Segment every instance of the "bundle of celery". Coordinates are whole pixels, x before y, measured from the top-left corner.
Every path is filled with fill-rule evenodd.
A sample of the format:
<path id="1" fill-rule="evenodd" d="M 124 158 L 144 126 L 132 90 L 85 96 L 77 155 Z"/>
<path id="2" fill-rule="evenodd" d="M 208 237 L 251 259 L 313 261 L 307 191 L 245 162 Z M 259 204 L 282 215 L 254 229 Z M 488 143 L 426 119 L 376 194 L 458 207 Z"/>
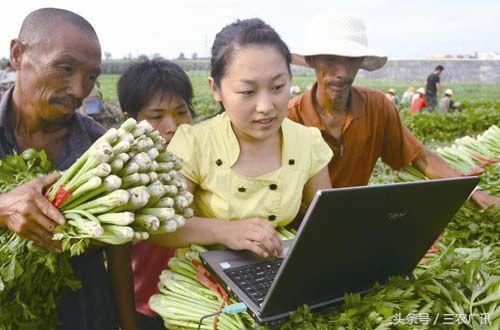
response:
<path id="1" fill-rule="evenodd" d="M 455 140 L 453 145 L 447 147 L 437 148 L 436 151 L 450 166 L 466 174 L 480 175 L 480 187 L 491 194 L 496 195 L 500 192 L 500 129 L 496 126 L 492 126 L 482 134 L 474 138 L 467 136 Z M 429 180 L 427 177 L 411 166 L 406 166 L 403 171 L 397 174 L 402 181 Z"/>
<path id="2" fill-rule="evenodd" d="M 491 126 L 491 127 L 475 139 L 469 136 L 466 136 L 455 140 L 453 145 L 449 147 L 439 148 L 435 151 L 442 157 L 453 167 L 461 171 L 466 174 L 471 173 L 480 173 L 480 169 L 491 164 L 498 164 L 500 161 L 500 129 L 496 126 Z"/>
<path id="3" fill-rule="evenodd" d="M 199 282 L 199 270 L 197 266 L 202 264 L 198 253 L 206 250 L 197 246 L 192 246 L 191 250 L 186 252 L 184 256 L 179 256 L 179 258 L 172 258 L 168 265 L 171 270 L 164 270 L 160 276 L 160 280 L 159 285 L 160 293 L 152 296 L 149 302 L 150 307 L 164 319 L 166 327 L 171 328 L 179 327 L 186 328 L 197 328 L 199 320 L 205 315 L 211 314 L 217 312 L 224 306 L 235 302 L 234 300 L 215 290 L 211 290 Z M 240 315 L 229 315 L 221 314 L 217 319 L 211 318 L 205 319 L 202 325 L 202 329 L 214 329 L 214 321 L 217 325 L 217 329 L 247 329 Z"/>
<path id="4" fill-rule="evenodd" d="M 48 199 L 61 210 L 68 222 L 59 228 L 53 239 L 62 241 L 63 250 L 70 250 L 71 255 L 78 255 L 87 247 L 91 239 L 110 244 L 119 245 L 135 240 L 149 239 L 149 234 L 173 232 L 185 223 L 185 219 L 194 215 L 190 206 L 194 197 L 187 190 L 187 184 L 177 173 L 182 164 L 173 154 L 165 151 L 166 140 L 146 121 L 138 123 L 133 119 L 128 119 L 117 129 L 111 128 L 89 148 L 61 177 L 47 192 Z"/>
<path id="5" fill-rule="evenodd" d="M 0 229 L 0 330 L 21 329 L 56 329 L 58 322 L 55 311 L 56 306 L 67 290 L 75 290 L 79 288 L 80 284 L 73 276 L 68 254 L 57 254 L 36 246 L 31 242 L 20 237 L 6 229 Z M 6 193 L 21 184 L 53 171 L 52 165 L 44 152 L 38 152 L 29 148 L 20 155 L 15 154 L 7 157 L 0 161 L 0 193 Z"/>
<path id="6" fill-rule="evenodd" d="M 224 289 L 216 283 L 201 265 L 199 254 L 207 249 L 193 244 L 190 249 L 177 249 L 175 258 L 170 260 L 168 265 L 169 269 L 162 272 L 159 284 L 160 293 L 151 297 L 149 302 L 150 308 L 162 317 L 167 328 L 176 328 L 197 329 L 198 323 L 203 316 L 217 312 L 223 307 L 236 302 L 233 298 L 228 296 Z M 243 329 L 256 327 L 256 322 L 246 313 L 236 315 L 221 314 L 218 319 L 210 318 L 204 319 L 200 329 Z M 283 228 L 277 228 L 278 234 L 282 240 L 295 238 L 294 233 Z"/>

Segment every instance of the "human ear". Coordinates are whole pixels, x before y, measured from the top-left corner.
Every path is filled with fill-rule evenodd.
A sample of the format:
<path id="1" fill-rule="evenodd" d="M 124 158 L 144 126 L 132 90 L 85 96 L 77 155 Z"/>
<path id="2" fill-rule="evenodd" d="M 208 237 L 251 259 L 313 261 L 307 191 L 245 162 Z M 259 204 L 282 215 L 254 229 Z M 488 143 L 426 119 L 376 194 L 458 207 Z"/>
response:
<path id="1" fill-rule="evenodd" d="M 25 45 L 18 39 L 13 39 L 10 44 L 10 63 L 13 69 L 17 70 L 16 71 L 20 69 L 22 57 L 25 51 Z"/>
<path id="2" fill-rule="evenodd" d="M 216 102 L 222 102 L 222 98 L 221 97 L 219 88 L 212 77 L 210 77 L 209 76 L 208 81 L 212 94 L 213 97 Z"/>

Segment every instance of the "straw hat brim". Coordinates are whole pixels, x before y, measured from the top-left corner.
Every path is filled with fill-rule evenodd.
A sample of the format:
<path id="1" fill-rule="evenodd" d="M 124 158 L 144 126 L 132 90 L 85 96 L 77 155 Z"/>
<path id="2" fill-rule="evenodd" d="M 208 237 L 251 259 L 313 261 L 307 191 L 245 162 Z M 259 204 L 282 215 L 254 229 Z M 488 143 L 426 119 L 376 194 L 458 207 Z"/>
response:
<path id="1" fill-rule="evenodd" d="M 380 54 L 376 51 L 369 48 L 359 43 L 345 40 L 340 42 L 336 41 L 334 45 L 323 45 L 302 50 L 292 53 L 292 64 L 309 67 L 305 59 L 305 56 L 327 55 L 331 55 L 347 57 L 362 57 L 364 58 L 360 68 L 369 71 L 373 71 L 381 68 L 387 63 L 387 57 Z"/>

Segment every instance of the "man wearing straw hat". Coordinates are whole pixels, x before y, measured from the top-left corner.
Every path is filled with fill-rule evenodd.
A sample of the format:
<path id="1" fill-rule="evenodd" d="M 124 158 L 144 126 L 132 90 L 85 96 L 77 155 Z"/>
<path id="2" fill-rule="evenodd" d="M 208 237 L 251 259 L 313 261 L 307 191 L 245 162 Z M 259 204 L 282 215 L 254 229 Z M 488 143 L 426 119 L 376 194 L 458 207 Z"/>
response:
<path id="1" fill-rule="evenodd" d="M 395 105 L 397 106 L 399 102 L 398 95 L 397 97 L 396 92 L 394 88 L 390 88 L 387 91 L 387 93 L 385 95 L 387 98 L 389 100 Z"/>
<path id="2" fill-rule="evenodd" d="M 366 30 L 363 21 L 357 17 L 333 15 L 317 16 L 307 28 L 304 48 L 292 53 L 292 63 L 314 69 L 316 76 L 316 82 L 311 90 L 290 100 L 288 118 L 305 125 L 319 127 L 323 137 L 335 154 L 329 165 L 330 179 L 333 187 L 342 187 L 367 185 L 377 159 L 381 157 L 383 161 L 397 171 L 409 163 L 430 178 L 457 177 L 463 174 L 449 167 L 443 159 L 423 146 L 401 122 L 396 108 L 385 96 L 382 92 L 351 85 L 359 69 L 371 71 L 382 68 L 387 61 L 387 57 L 368 47 Z M 477 190 L 471 198 L 482 207 L 494 204 L 500 205 L 500 199 Z"/>

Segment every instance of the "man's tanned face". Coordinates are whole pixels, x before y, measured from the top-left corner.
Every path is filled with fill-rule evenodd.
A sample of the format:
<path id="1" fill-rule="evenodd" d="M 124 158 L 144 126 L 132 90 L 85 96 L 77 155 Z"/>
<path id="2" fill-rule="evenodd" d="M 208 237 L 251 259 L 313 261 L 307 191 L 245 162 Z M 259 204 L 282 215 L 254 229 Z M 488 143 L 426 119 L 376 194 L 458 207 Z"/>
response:
<path id="1" fill-rule="evenodd" d="M 351 87 L 355 77 L 363 61 L 363 57 L 346 57 L 330 55 L 319 55 L 315 56 L 306 57 L 308 65 L 315 70 L 318 87 L 317 88 L 321 95 L 328 96 L 332 100 L 347 99 Z"/>
<path id="2" fill-rule="evenodd" d="M 64 121 L 71 117 L 76 109 L 80 107 L 84 98 L 89 95 L 100 72 L 101 54 L 99 42 L 96 37 L 87 31 L 83 31 L 77 26 L 70 23 L 62 22 L 53 34 L 33 44 L 24 45 L 18 70 L 19 78 L 15 88 L 19 88 L 22 94 L 23 104 L 27 104 L 31 111 L 45 121 L 50 122 Z"/>

